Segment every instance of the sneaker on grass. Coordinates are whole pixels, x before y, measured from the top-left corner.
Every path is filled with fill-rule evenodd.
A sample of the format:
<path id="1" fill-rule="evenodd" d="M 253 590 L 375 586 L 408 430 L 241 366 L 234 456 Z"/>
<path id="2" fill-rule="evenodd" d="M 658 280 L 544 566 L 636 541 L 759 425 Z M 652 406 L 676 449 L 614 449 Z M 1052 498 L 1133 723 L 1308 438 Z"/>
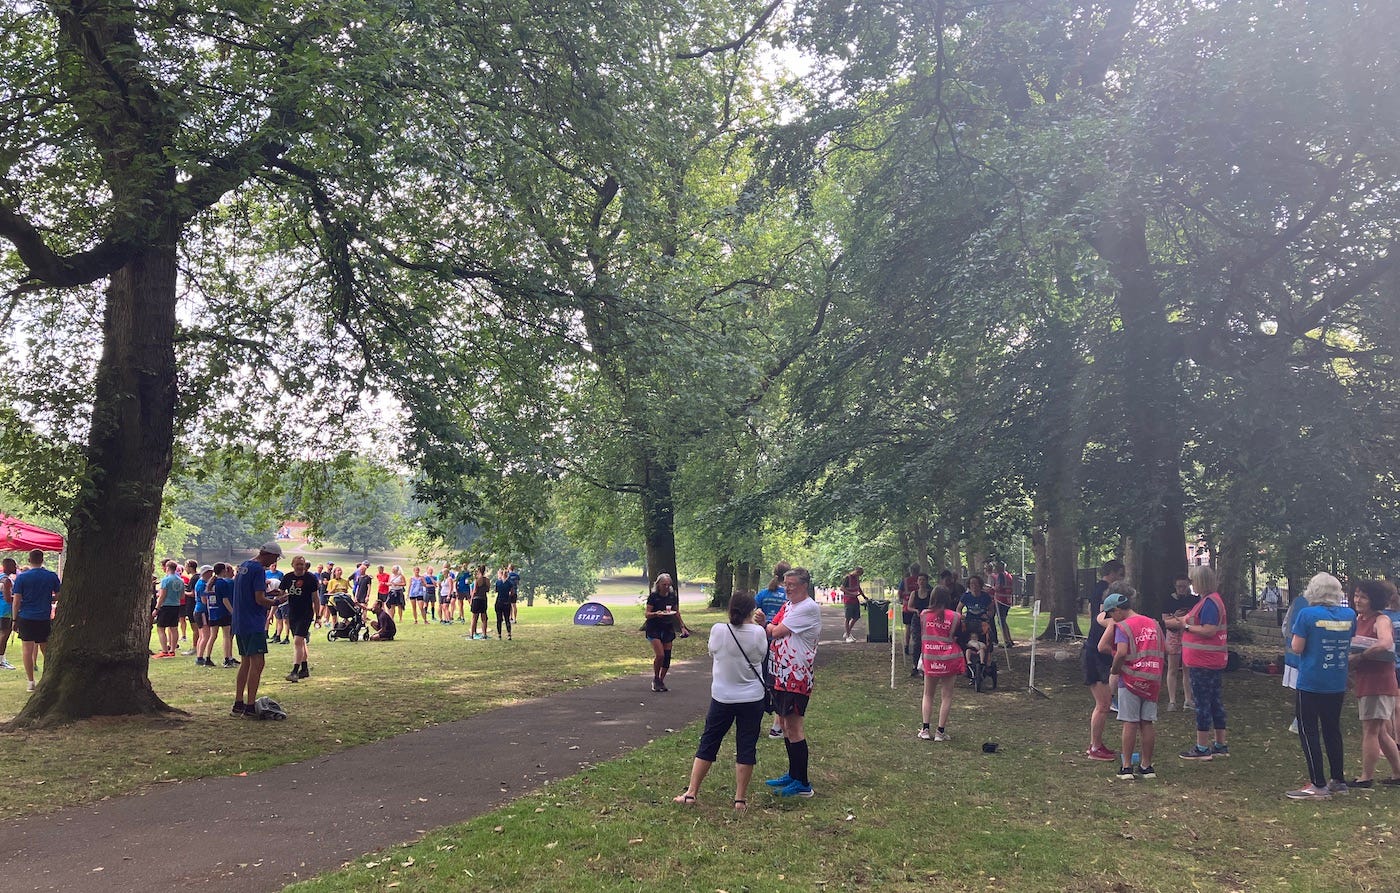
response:
<path id="1" fill-rule="evenodd" d="M 1301 789 L 1288 791 L 1284 794 L 1287 798 L 1297 800 L 1331 800 L 1332 794 L 1326 789 L 1319 789 L 1310 785 Z"/>
<path id="2" fill-rule="evenodd" d="M 1214 757 L 1229 757 L 1229 751 L 1228 744 L 1215 743 L 1211 747 L 1211 752 Z"/>
<path id="3" fill-rule="evenodd" d="M 1180 758 L 1189 760 L 1204 761 L 1211 761 L 1213 758 L 1213 752 L 1211 748 L 1198 745 L 1194 745 L 1179 754 Z"/>
<path id="4" fill-rule="evenodd" d="M 765 784 L 771 787 L 780 789 L 784 788 L 794 781 L 789 774 L 785 774 L 776 778 L 766 780 Z"/>
<path id="5" fill-rule="evenodd" d="M 811 785 L 797 780 L 792 780 L 789 784 L 779 790 L 780 796 L 787 797 L 798 797 L 809 798 L 815 795 Z"/>
<path id="6" fill-rule="evenodd" d="M 10 664 L 4 657 L 0 657 L 0 670 L 13 670 L 17 669 L 14 665 Z"/>
<path id="7" fill-rule="evenodd" d="M 1120 768 L 1114 777 L 1117 780 L 1135 780 L 1135 774 L 1131 766 L 1121 766 Z"/>
<path id="8" fill-rule="evenodd" d="M 1349 787 L 1345 782 L 1335 779 L 1328 782 L 1326 787 L 1329 793 L 1336 794 L 1345 794 L 1349 792 Z"/>
<path id="9" fill-rule="evenodd" d="M 1138 775 L 1144 779 L 1154 779 L 1157 777 L 1153 766 L 1143 766 L 1139 765 L 1136 770 Z"/>
<path id="10" fill-rule="evenodd" d="M 783 738 L 783 731 L 779 728 L 775 727 L 769 729 L 768 737 L 772 739 L 779 739 Z"/>
<path id="11" fill-rule="evenodd" d="M 922 740 L 931 740 L 931 735 L 930 730 L 926 727 L 918 729 L 917 737 Z"/>
<path id="12" fill-rule="evenodd" d="M 1089 759 L 1099 761 L 1113 761 L 1118 759 L 1118 754 L 1101 745 L 1089 749 L 1085 754 Z"/>

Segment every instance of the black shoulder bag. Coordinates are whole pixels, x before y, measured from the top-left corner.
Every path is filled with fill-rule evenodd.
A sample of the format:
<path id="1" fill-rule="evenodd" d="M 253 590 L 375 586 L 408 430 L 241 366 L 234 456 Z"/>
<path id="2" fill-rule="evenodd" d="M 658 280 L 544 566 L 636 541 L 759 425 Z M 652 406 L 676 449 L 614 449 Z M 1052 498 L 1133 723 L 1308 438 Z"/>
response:
<path id="1" fill-rule="evenodd" d="M 765 649 L 765 656 L 762 662 L 762 670 L 754 667 L 738 639 L 731 624 L 725 623 L 726 627 L 731 634 L 742 657 L 749 668 L 761 682 L 764 688 L 764 709 L 766 713 L 774 713 L 776 708 L 774 691 L 771 678 L 768 671 L 769 661 L 769 654 Z"/>

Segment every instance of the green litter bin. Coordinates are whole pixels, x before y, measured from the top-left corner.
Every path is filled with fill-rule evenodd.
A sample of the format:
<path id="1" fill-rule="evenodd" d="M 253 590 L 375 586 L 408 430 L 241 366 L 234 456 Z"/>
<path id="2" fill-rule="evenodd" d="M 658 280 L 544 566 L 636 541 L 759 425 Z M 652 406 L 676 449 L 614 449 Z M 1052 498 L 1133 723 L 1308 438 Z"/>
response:
<path id="1" fill-rule="evenodd" d="M 888 613 L 890 602 L 885 600 L 867 600 L 867 642 L 876 643 L 890 643 L 890 633 Z"/>

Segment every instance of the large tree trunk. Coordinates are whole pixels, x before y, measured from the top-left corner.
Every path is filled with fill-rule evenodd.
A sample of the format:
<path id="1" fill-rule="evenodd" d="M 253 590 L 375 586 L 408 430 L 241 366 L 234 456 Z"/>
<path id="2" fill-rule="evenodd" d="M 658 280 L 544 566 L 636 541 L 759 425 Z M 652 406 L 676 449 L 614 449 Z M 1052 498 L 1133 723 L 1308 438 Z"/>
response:
<path id="1" fill-rule="evenodd" d="M 726 555 L 717 558 L 715 568 L 715 583 L 710 603 L 710 607 L 727 607 L 735 589 L 734 563 L 730 557 Z"/>
<path id="2" fill-rule="evenodd" d="M 674 523 L 674 504 L 672 490 L 674 469 L 650 457 L 644 457 L 639 462 L 641 483 L 640 494 L 647 568 L 653 582 L 660 573 L 668 573 L 679 589 Z"/>
<path id="3" fill-rule="evenodd" d="M 148 677 L 150 576 L 163 491 L 171 468 L 178 379 L 173 348 L 176 298 L 176 237 L 172 231 L 167 245 L 144 251 L 110 278 L 103 324 L 104 344 L 95 379 L 94 407 L 83 484 L 75 500 L 61 597 L 40 685 L 13 723 L 17 726 L 49 725 L 91 716 L 175 712 L 155 694 Z"/>
<path id="4" fill-rule="evenodd" d="M 1241 618 L 1241 598 L 1250 546 L 1246 537 L 1242 532 L 1228 531 L 1219 540 L 1219 554 L 1215 550 L 1216 542 L 1212 540 L 1212 558 L 1216 560 L 1216 567 L 1219 578 L 1220 592 L 1226 608 L 1229 622 L 1234 622 Z"/>
<path id="5" fill-rule="evenodd" d="M 1184 438 L 1179 418 L 1182 394 L 1174 372 L 1178 349 L 1164 299 L 1153 272 L 1144 219 L 1136 210 L 1120 210 L 1116 216 L 1108 215 L 1089 239 L 1119 281 L 1115 298 L 1122 324 L 1116 360 L 1123 387 L 1123 403 L 1133 477 L 1140 497 L 1132 536 L 1134 577 L 1130 580 L 1141 595 L 1142 614 L 1159 617 L 1162 595 L 1177 573 L 1185 571 L 1184 494 L 1180 466 Z"/>

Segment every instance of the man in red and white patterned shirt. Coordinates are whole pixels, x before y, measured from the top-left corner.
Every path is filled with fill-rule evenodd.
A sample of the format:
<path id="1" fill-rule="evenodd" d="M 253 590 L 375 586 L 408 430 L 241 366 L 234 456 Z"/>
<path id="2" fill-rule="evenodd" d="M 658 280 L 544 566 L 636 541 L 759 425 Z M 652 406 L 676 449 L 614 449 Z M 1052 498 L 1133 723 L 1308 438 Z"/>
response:
<path id="1" fill-rule="evenodd" d="M 808 776 L 809 751 L 804 728 L 805 714 L 812 690 L 814 665 L 821 626 L 821 609 L 813 598 L 810 572 L 804 568 L 791 568 L 783 577 L 788 601 L 766 629 L 770 639 L 770 659 L 772 667 L 776 717 L 783 733 L 790 767 L 785 775 L 766 782 L 784 796 L 812 797 L 813 793 Z"/>

